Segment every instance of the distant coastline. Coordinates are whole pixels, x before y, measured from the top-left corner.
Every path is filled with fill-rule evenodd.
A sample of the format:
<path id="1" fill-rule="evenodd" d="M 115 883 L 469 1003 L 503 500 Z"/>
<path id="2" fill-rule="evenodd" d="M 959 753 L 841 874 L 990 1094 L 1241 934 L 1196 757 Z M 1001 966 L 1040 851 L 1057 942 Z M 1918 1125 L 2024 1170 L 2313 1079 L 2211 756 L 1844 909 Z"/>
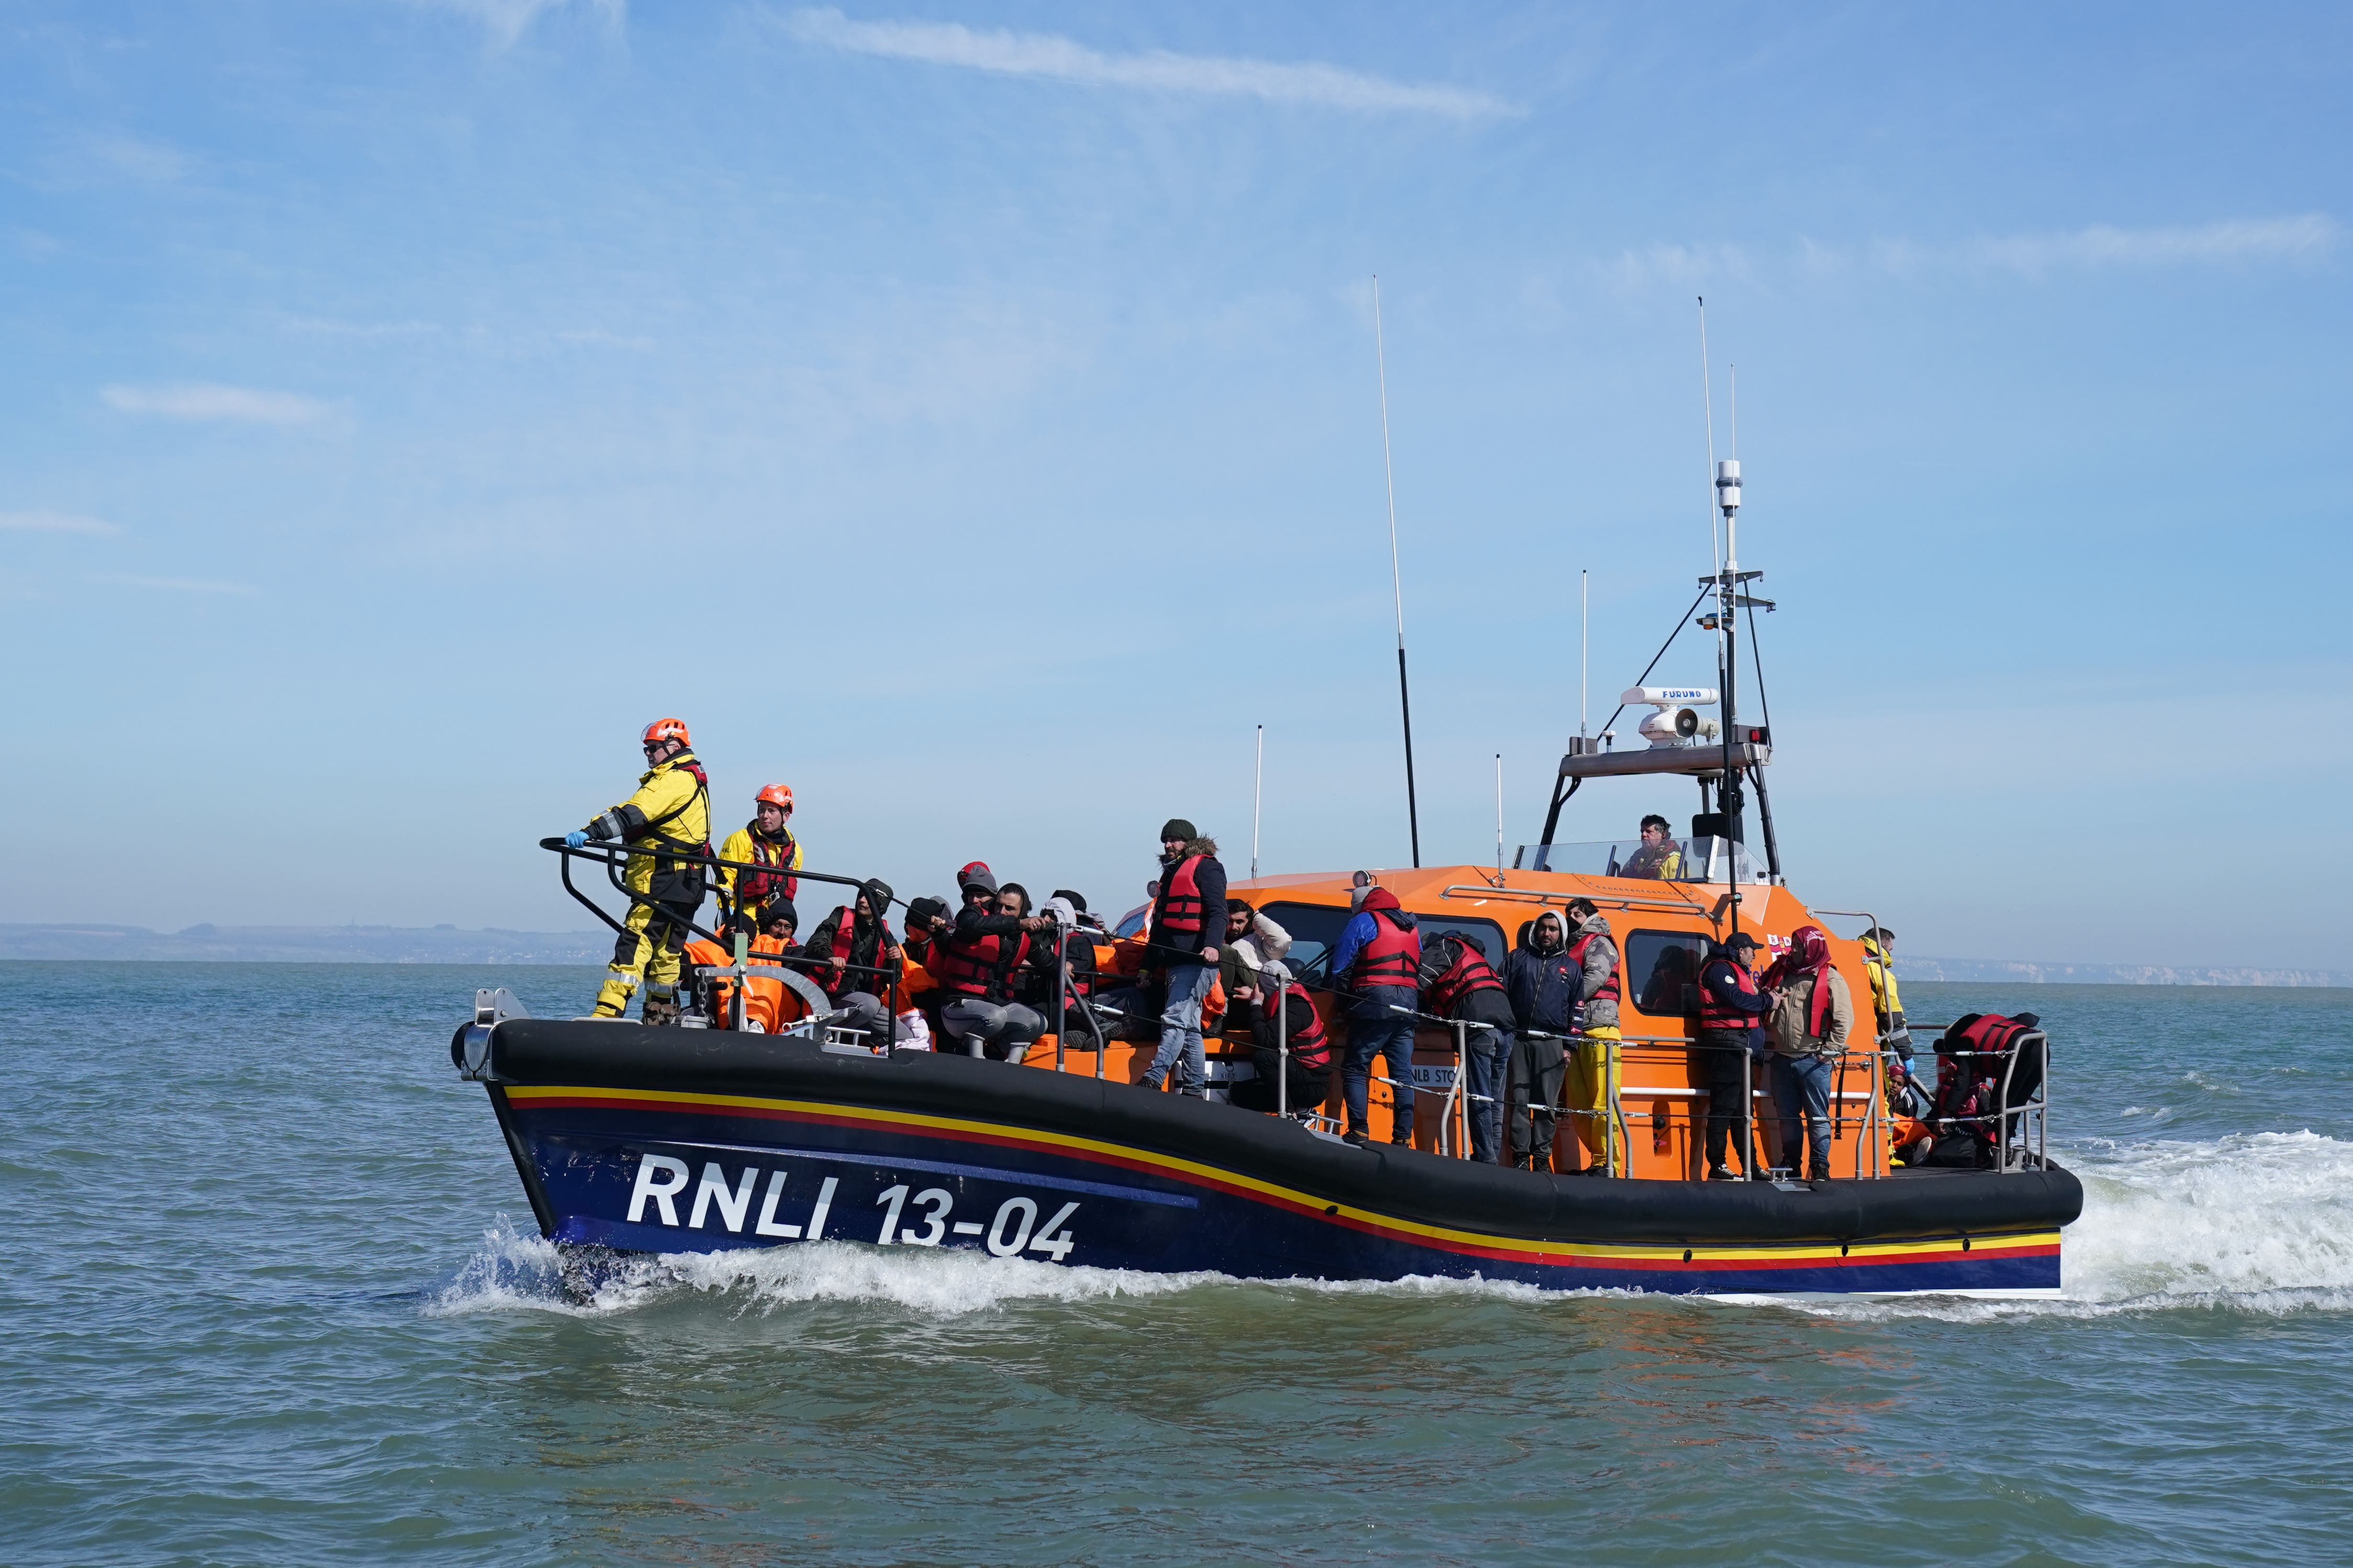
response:
<path id="1" fill-rule="evenodd" d="M 610 959 L 612 937 L 605 931 L 535 932 L 498 929 L 461 930 L 451 924 L 421 929 L 382 926 L 195 926 L 167 934 L 139 927 L 91 924 L 0 924 L 0 960 L 601 965 Z M 2064 963 L 2012 960 L 1957 959 L 1902 954 L 1895 960 L 1899 980 L 1911 981 L 2053 984 L 2078 984 L 2211 986 L 2353 987 L 2353 972 L 2284 967 Z"/>

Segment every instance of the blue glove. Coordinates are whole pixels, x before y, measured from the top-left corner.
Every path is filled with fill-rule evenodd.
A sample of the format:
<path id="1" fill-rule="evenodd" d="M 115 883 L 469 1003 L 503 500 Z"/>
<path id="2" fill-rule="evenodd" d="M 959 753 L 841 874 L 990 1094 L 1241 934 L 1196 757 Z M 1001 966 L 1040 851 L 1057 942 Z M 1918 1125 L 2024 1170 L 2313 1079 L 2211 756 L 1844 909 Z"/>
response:
<path id="1" fill-rule="evenodd" d="M 572 831 L 566 835 L 564 842 L 567 847 L 575 849 L 583 847 L 588 840 L 588 833 L 584 829 Z"/>

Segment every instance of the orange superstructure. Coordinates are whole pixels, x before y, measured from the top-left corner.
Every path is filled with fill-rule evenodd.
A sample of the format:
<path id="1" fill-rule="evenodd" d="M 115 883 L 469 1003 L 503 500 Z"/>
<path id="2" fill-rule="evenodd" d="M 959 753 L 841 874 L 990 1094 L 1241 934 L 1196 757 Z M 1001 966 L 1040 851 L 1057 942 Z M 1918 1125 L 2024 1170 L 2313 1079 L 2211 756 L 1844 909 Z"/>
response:
<path id="1" fill-rule="evenodd" d="M 1732 886 L 1725 882 L 1684 882 L 1457 865 L 1376 871 L 1373 876 L 1430 931 L 1488 927 L 1488 951 L 1498 955 L 1516 944 L 1521 925 L 1578 897 L 1589 899 L 1610 921 L 1620 950 L 1622 1053 L 1617 1115 L 1608 1136 L 1626 1176 L 1696 1180 L 1704 1175 L 1702 1144 L 1709 1100 L 1690 1047 L 1696 1032 L 1695 1004 L 1686 988 L 1697 967 L 1679 968 L 1669 952 L 1697 953 L 1732 934 Z M 1841 1176 L 1884 1174 L 1888 1165 L 1879 1062 L 1865 1023 L 1852 1042 L 1834 1084 L 1832 1169 Z M 1325 921 L 1344 921 L 1350 911 L 1352 873 L 1268 876 L 1231 887 L 1298 939 L 1322 910 Z M 1453 1030 L 1428 1024 L 1417 1030 L 1414 1143 L 1426 1151 L 1464 1152 L 1459 1130 L 1443 1129 L 1457 1051 Z M 1787 888 L 1756 880 L 1739 886 L 1738 924 L 1778 956 L 1798 927 L 1821 923 Z M 1113 1041 L 1104 1058 L 1104 1077 L 1116 1081 L 1139 1082 L 1154 1054 L 1154 1043 Z M 1861 942 L 1831 935 L 1831 959 L 1855 996 L 1870 996 Z M 1371 1136 L 1385 1141 L 1393 1128 L 1393 1090 L 1377 1077 L 1371 1086 Z M 1573 1173 L 1589 1157 L 1566 1125 L 1554 1142 L 1554 1170 Z M 1347 1038 L 1347 1003 L 1317 990 L 1317 1008 L 1341 1042 Z M 1093 1073 L 1094 1051 L 1074 1040 L 1062 1049 L 1064 1071 Z M 1248 1047 L 1210 1037 L 1210 1060 L 1248 1061 Z M 1055 1068 L 1055 1041 L 1049 1036 L 1029 1056 L 1031 1066 Z M 1761 1069 L 1753 1089 L 1761 1119 L 1772 1115 Z M 1325 1112 L 1340 1114 L 1337 1074 Z"/>

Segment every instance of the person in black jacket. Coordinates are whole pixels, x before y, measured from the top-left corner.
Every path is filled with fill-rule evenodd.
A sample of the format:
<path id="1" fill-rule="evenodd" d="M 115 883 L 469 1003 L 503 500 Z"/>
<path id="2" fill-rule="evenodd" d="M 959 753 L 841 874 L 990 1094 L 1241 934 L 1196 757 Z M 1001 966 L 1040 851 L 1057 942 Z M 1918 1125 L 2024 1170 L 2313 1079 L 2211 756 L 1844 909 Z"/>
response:
<path id="1" fill-rule="evenodd" d="M 1701 1011 L 1696 1051 L 1711 1104 L 1704 1138 L 1710 1180 L 1736 1180 L 1727 1164 L 1727 1144 L 1739 1153 L 1746 1174 L 1752 1134 L 1749 1077 L 1742 1063 L 1761 1061 L 1767 1047 L 1760 1021 L 1770 1005 L 1751 972 L 1757 940 L 1747 932 L 1738 931 L 1724 943 L 1712 945 L 1700 971 Z"/>
<path id="2" fill-rule="evenodd" d="M 1500 1163 L 1500 1138 L 1508 1063 L 1514 1047 L 1515 1016 L 1505 990 L 1476 942 L 1458 932 L 1449 932 L 1425 948 L 1418 976 L 1423 1012 L 1468 1025 L 1463 1037 L 1471 1156 L 1475 1163 Z"/>
<path id="3" fill-rule="evenodd" d="M 1567 1067 L 1562 1040 L 1571 1030 L 1581 996 L 1580 967 L 1568 956 L 1561 921 L 1548 910 L 1521 928 L 1518 945 L 1508 957 L 1503 977 L 1518 1027 L 1507 1076 L 1506 1108 L 1507 1134 L 1513 1164 L 1538 1170 L 1549 1167 L 1556 1121 L 1551 1110 L 1557 1105 Z"/>
<path id="4" fill-rule="evenodd" d="M 848 1011 L 847 1026 L 866 1032 L 871 1041 L 884 1042 L 892 1037 L 892 1016 L 882 998 L 888 996 L 902 957 L 885 923 L 892 895 L 891 887 L 876 879 L 860 885 L 851 907 L 838 907 L 816 926 L 804 948 L 805 955 L 818 962 L 808 974 L 836 1007 Z M 846 921 L 849 935 L 840 935 Z"/>
<path id="5" fill-rule="evenodd" d="M 1201 1026 L 1203 1005 L 1215 980 L 1227 919 L 1227 878 L 1213 840 L 1202 837 L 1187 819 L 1169 819 L 1161 831 L 1163 869 L 1148 927 L 1152 962 L 1165 968 L 1166 990 L 1159 1048 L 1142 1082 L 1148 1088 L 1160 1089 L 1172 1070 L 1176 1073 L 1178 1093 L 1200 1099 L 1205 1095 L 1205 1056 Z"/>

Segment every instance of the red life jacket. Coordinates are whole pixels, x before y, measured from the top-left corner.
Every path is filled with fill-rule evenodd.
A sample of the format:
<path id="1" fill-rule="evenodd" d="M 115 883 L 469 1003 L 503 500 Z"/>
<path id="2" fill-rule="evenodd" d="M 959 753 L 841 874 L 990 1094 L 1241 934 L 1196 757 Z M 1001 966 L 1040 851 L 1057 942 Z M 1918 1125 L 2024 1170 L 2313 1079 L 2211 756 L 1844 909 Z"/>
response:
<path id="1" fill-rule="evenodd" d="M 1456 942 L 1457 958 L 1430 988 L 1429 1010 L 1442 1016 L 1454 1016 L 1457 1004 L 1482 990 L 1504 991 L 1504 987 L 1482 952 L 1476 946 L 1466 941 Z"/>
<path id="2" fill-rule="evenodd" d="M 853 911 L 847 907 L 837 907 L 832 915 L 834 929 L 829 946 L 830 963 L 809 973 L 809 979 L 830 996 L 843 990 L 860 991 L 880 995 L 890 983 L 887 976 L 866 970 L 852 975 L 847 966 L 852 963 L 852 949 L 855 937 Z M 879 933 L 871 961 L 872 969 L 881 969 L 887 961 L 887 925 Z"/>
<path id="3" fill-rule="evenodd" d="M 1721 965 L 1732 973 L 1736 987 L 1744 996 L 1754 997 L 1759 994 L 1756 978 L 1747 966 L 1721 955 L 1710 958 L 1703 967 L 1700 975 L 1700 1027 L 1704 1030 L 1746 1032 L 1761 1025 L 1761 1014 L 1742 1012 L 1723 1003 L 1707 983 L 1710 973 Z"/>
<path id="4" fill-rule="evenodd" d="M 1620 999 L 1622 988 L 1618 970 L 1614 965 L 1603 984 L 1591 995 L 1581 999 L 1585 1003 L 1606 1000 L 1615 1002 Z M 1581 973 L 1584 953 L 1599 933 L 1588 931 L 1571 945 L 1567 953 L 1572 962 L 1577 965 Z"/>
<path id="5" fill-rule="evenodd" d="M 1349 980 L 1352 989 L 1361 991 L 1377 986 L 1416 987 L 1421 955 L 1420 937 L 1417 927 L 1400 927 L 1391 917 L 1391 910 L 1372 910 L 1377 932 L 1359 948 L 1351 965 Z"/>
<path id="6" fill-rule="evenodd" d="M 1029 952 L 1029 937 L 1018 933 L 1010 944 L 997 934 L 984 934 L 969 944 L 959 942 L 953 928 L 934 940 L 932 960 L 925 967 L 944 992 L 986 998 L 1008 995 L 1005 978 Z"/>
<path id="7" fill-rule="evenodd" d="M 1310 1070 L 1324 1070 L 1331 1063 L 1331 1049 L 1323 1020 L 1315 1011 L 1306 990 L 1294 981 L 1284 987 L 1286 1018 L 1295 1018 L 1303 1011 L 1311 1023 L 1296 1030 L 1292 1038 L 1290 1048 L 1290 1059 L 1301 1068 Z M 1266 1016 L 1274 1016 L 1271 1008 Z"/>
<path id="8" fill-rule="evenodd" d="M 773 843 L 753 825 L 747 825 L 752 845 L 751 861 L 762 869 L 740 873 L 738 884 L 738 900 L 746 910 L 756 910 L 779 891 L 788 900 L 797 899 L 797 878 L 788 874 L 797 845 L 787 829 L 782 834 L 780 842 Z"/>
<path id="9" fill-rule="evenodd" d="M 1973 1078 L 1997 1077 L 1998 1058 L 2010 1050 L 2019 1036 L 2028 1032 L 2027 1026 L 2004 1015 L 1983 1015 L 1963 1029 L 1954 1041 L 1957 1050 L 1978 1053 L 1969 1059 L 1963 1070 Z"/>
<path id="10" fill-rule="evenodd" d="M 1159 907 L 1153 923 L 1155 932 L 1198 933 L 1202 929 L 1206 907 L 1196 877 L 1196 868 L 1205 857 L 1196 854 L 1183 857 L 1163 879 Z"/>

